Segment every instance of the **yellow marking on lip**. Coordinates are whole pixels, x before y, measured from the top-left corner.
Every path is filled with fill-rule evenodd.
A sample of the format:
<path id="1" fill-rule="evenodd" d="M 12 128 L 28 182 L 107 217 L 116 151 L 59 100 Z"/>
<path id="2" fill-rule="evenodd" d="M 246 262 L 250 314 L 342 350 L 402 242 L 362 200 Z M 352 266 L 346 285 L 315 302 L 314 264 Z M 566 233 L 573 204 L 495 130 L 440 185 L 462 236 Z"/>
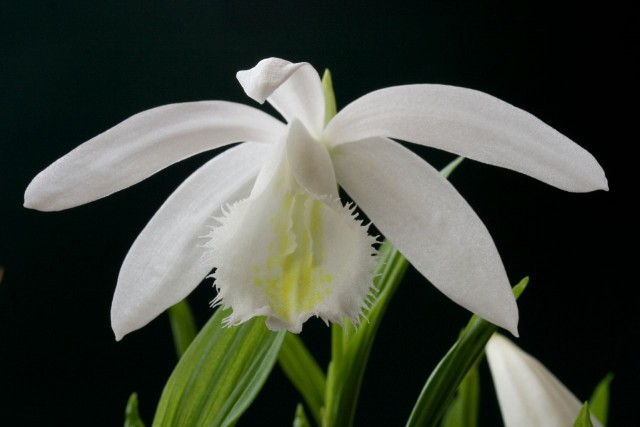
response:
<path id="1" fill-rule="evenodd" d="M 329 285 L 334 279 L 322 266 L 324 254 L 324 228 L 322 210 L 324 206 L 321 202 L 303 193 L 285 193 L 278 211 L 268 222 L 276 238 L 269 246 L 265 265 L 256 265 L 252 266 L 253 278 L 253 285 L 259 287 L 269 299 L 269 304 L 275 314 L 285 321 L 293 322 L 300 313 L 314 310 L 331 291 Z"/>

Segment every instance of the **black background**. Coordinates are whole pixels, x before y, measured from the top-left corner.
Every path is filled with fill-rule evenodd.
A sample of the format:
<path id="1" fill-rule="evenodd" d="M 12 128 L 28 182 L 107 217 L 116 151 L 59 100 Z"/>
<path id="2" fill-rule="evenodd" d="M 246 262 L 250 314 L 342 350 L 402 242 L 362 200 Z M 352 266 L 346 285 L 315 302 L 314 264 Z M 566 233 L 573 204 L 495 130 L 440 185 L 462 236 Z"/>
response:
<path id="1" fill-rule="evenodd" d="M 630 59 L 638 53 L 631 41 L 633 17 L 627 10 L 591 8 L 585 4 L 481 1 L 369 2 L 295 1 L 123 2 L 1 1 L 0 6 L 0 263 L 6 270 L 0 293 L 0 425 L 119 425 L 129 393 L 138 391 L 143 419 L 150 425 L 157 399 L 175 361 L 166 315 L 116 344 L 109 326 L 109 307 L 120 264 L 136 236 L 170 192 L 199 165 L 216 153 L 207 153 L 177 164 L 136 186 L 102 200 L 60 213 L 42 213 L 21 208 L 24 188 L 39 171 L 81 143 L 135 113 L 167 103 L 219 98 L 254 105 L 234 79 L 237 70 L 250 68 L 262 58 L 276 56 L 332 69 L 339 107 L 374 89 L 400 84 L 441 83 L 480 89 L 533 113 L 592 152 L 608 174 L 611 191 L 572 195 L 512 172 L 468 161 L 451 179 L 491 231 L 513 283 L 528 274 L 532 283 L 520 303 L 520 346 L 540 359 L 581 399 L 587 399 L 596 382 L 613 370 L 611 425 L 630 425 L 636 418 L 638 368 L 630 347 L 638 341 L 636 260 L 623 245 L 635 246 L 630 200 L 635 198 L 635 162 L 628 150 L 639 143 L 630 129 L 637 117 L 624 102 L 636 102 Z M 414 271 L 410 271 L 390 308 L 372 352 L 356 421 L 356 425 L 403 425 L 426 378 L 467 320 L 469 314 L 444 297 Z M 265 389 L 239 425 L 290 425 L 297 397 L 277 366 Z M 327 360 L 329 335 L 322 322 L 310 321 L 302 335 L 324 364 Z M 483 425 L 494 425 L 498 415 L 488 374 L 483 369 Z M 190 299 L 201 325 L 210 314 L 208 303 L 214 294 L 208 283 L 199 287 Z M 416 150 L 439 168 L 452 157 L 432 150 Z"/>

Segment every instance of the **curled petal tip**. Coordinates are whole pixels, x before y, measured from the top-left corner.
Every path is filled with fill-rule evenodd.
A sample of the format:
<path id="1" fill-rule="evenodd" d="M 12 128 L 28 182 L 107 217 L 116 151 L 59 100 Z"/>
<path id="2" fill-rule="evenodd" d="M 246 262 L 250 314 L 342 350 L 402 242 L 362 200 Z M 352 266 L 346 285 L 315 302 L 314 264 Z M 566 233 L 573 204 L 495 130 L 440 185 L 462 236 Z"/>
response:
<path id="1" fill-rule="evenodd" d="M 277 58 L 269 58 L 261 61 L 254 67 L 249 70 L 242 70 L 236 73 L 236 77 L 248 96 L 261 104 L 294 73 L 297 69 L 306 64 L 302 63 L 294 64 L 288 61 Z"/>

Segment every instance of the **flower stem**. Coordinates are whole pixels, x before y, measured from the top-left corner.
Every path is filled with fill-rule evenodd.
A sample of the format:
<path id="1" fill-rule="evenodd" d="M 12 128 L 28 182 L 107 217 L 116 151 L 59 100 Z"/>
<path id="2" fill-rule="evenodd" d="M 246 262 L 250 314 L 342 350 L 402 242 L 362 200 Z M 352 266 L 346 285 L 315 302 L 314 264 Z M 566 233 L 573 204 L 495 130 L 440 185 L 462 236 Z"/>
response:
<path id="1" fill-rule="evenodd" d="M 323 427 L 337 427 L 353 425 L 357 402 L 369 355 L 377 331 L 387 307 L 410 263 L 388 242 L 384 242 L 380 249 L 380 259 L 376 273 L 375 283 L 379 293 L 366 314 L 367 320 L 356 329 L 349 320 L 344 321 L 344 326 L 332 325 L 332 359 L 328 370 Z"/>

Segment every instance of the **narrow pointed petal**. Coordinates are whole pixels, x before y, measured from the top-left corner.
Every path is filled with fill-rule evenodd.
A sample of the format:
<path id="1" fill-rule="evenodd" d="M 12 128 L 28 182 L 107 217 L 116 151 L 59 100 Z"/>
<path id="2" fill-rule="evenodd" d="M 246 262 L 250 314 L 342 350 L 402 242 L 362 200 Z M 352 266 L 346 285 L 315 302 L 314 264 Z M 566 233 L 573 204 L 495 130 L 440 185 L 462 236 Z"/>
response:
<path id="1" fill-rule="evenodd" d="M 128 333 L 143 326 L 165 310 L 185 297 L 198 285 L 212 269 L 202 261 L 204 238 L 210 225 L 214 224 L 213 217 L 221 214 L 221 208 L 224 204 L 246 197 L 270 147 L 264 144 L 246 143 L 230 149 L 211 160 L 188 178 L 167 200 L 150 221 L 138 237 L 129 251 L 121 269 L 112 305 L 111 314 L 112 327 L 118 340 Z"/>
<path id="2" fill-rule="evenodd" d="M 469 158 L 520 172 L 567 191 L 582 192 L 608 188 L 604 172 L 593 156 L 566 137 L 530 114 L 492 96 L 475 90 L 443 85 L 410 85 L 382 89 L 363 96 L 340 111 L 327 127 L 325 137 L 338 144 L 376 136 L 385 136 L 442 149 Z"/>
<path id="3" fill-rule="evenodd" d="M 495 334 L 489 341 L 486 347 L 486 353 L 497 394 L 504 422 L 506 427 L 560 427 L 573 426 L 583 404 L 550 372 L 537 360 L 523 351 L 510 341 L 499 334 Z M 596 418 L 591 415 L 591 420 L 594 427 L 602 427 Z"/>
<path id="4" fill-rule="evenodd" d="M 298 183 L 307 191 L 318 198 L 325 196 L 331 196 L 336 200 L 338 197 L 338 189 L 333 166 L 327 148 L 311 136 L 300 122 L 297 120 L 291 123 L 289 132 L 287 138 L 287 152 L 288 162 L 292 173 Z"/>
<path id="5" fill-rule="evenodd" d="M 52 164 L 33 179 L 25 193 L 25 207 L 46 211 L 62 210 L 93 201 L 135 184 L 169 165 L 201 152 L 239 141 L 276 142 L 286 129 L 284 125 L 272 117 L 256 109 L 239 104 L 219 101 L 209 101 L 168 105 L 156 108 L 137 114 L 81 145 Z"/>
<path id="6" fill-rule="evenodd" d="M 277 58 L 270 58 L 260 61 L 253 69 L 237 72 L 237 78 L 248 96 L 260 103 L 268 100 L 284 117 L 289 123 L 297 118 L 304 124 L 316 138 L 320 135 L 324 122 L 324 97 L 320 78 L 315 69 L 309 63 L 293 63 Z"/>
<path id="7" fill-rule="evenodd" d="M 260 192 L 232 206 L 219 220 L 221 225 L 211 230 L 208 258 L 216 270 L 213 275 L 219 293 L 214 303 L 233 308 L 233 312 L 227 320 L 228 324 L 238 324 L 255 316 L 266 315 L 268 327 L 275 330 L 286 329 L 297 334 L 310 316 L 317 316 L 328 322 L 342 323 L 345 316 L 357 323 L 372 286 L 371 277 L 375 264 L 372 245 L 376 240 L 367 234 L 366 228 L 354 218 L 353 210 L 328 197 L 316 198 L 301 189 L 290 176 L 287 157 L 282 153 L 280 167 L 269 184 Z"/>
<path id="8" fill-rule="evenodd" d="M 336 146 L 331 153 L 339 183 L 381 231 L 417 269 L 441 291 L 458 304 L 517 335 L 518 310 L 504 268 L 491 236 L 481 221 L 452 185 L 427 163 L 410 151 L 398 144 L 385 138 L 372 138 L 367 140 Z"/>

